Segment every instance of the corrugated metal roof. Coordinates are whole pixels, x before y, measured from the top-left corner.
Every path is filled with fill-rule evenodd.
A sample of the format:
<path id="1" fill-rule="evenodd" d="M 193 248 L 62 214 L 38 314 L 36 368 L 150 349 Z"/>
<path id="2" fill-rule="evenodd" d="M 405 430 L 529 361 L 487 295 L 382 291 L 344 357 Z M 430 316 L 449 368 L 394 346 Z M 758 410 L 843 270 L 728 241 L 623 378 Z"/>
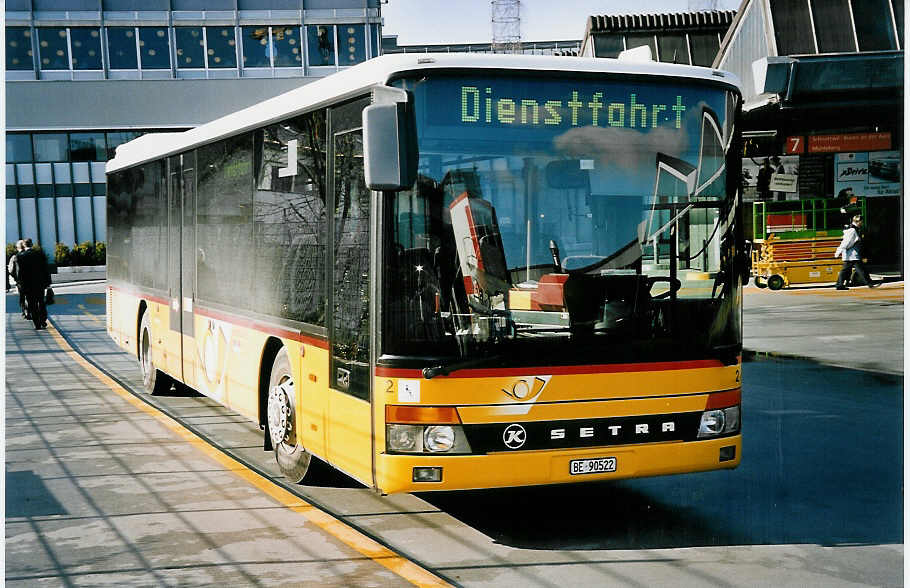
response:
<path id="1" fill-rule="evenodd" d="M 618 15 L 595 15 L 589 17 L 589 33 L 608 32 L 621 32 L 690 29 L 709 29 L 726 28 L 731 24 L 736 13 L 734 10 L 715 10 L 709 11 L 670 13 Z"/>

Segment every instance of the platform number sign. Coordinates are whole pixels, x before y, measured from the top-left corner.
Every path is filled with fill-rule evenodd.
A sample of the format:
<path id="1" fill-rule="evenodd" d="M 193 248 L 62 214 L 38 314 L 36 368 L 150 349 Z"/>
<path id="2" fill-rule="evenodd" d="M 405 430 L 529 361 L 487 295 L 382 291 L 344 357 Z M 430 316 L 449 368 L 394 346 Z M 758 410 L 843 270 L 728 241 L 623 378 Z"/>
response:
<path id="1" fill-rule="evenodd" d="M 801 136 L 791 136 L 786 138 L 786 154 L 798 154 L 805 153 L 806 148 L 805 145 L 805 137 Z"/>

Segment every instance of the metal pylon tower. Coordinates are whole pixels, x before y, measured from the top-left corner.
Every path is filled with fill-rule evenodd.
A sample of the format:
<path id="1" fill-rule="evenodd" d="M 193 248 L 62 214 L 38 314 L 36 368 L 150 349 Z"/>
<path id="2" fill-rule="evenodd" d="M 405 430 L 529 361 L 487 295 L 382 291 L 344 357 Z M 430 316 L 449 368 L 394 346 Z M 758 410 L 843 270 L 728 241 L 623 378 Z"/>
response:
<path id="1" fill-rule="evenodd" d="M 520 0 L 491 0 L 492 28 L 492 48 L 494 53 L 521 53 L 520 17 L 519 13 L 520 5 Z"/>

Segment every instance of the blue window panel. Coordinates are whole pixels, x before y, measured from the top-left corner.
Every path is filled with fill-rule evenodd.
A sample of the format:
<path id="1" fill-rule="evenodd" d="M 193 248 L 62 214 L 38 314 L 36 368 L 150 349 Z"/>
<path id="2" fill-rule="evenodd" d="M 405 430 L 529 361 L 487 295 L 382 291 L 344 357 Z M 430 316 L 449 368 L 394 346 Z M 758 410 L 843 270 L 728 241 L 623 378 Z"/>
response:
<path id="1" fill-rule="evenodd" d="M 75 207 L 76 217 L 75 222 L 77 243 L 88 241 L 94 242 L 93 227 L 92 205 L 89 197 L 81 197 L 77 196 L 75 199 Z"/>
<path id="2" fill-rule="evenodd" d="M 72 50 L 72 56 L 73 68 L 76 70 L 101 70 L 102 66 L 100 29 L 87 27 L 75 27 L 70 29 L 70 38 Z"/>
<path id="3" fill-rule="evenodd" d="M 139 27 L 139 41 L 141 60 L 142 69 L 170 69 L 170 57 L 168 31 L 167 27 Z"/>
<path id="4" fill-rule="evenodd" d="M 34 182 L 34 173 L 32 164 L 17 164 L 16 169 L 18 180 L 18 193 L 20 197 L 34 197 L 36 194 L 36 188 Z"/>
<path id="5" fill-rule="evenodd" d="M 6 161 L 10 163 L 29 162 L 33 161 L 32 154 L 32 138 L 30 134 L 26 133 L 8 133 L 6 136 Z"/>
<path id="6" fill-rule="evenodd" d="M 55 185 L 54 189 L 57 196 L 71 196 L 73 191 L 71 182 L 70 163 L 54 163 L 53 165 Z"/>
<path id="7" fill-rule="evenodd" d="M 269 46 L 269 26 L 261 25 L 263 26 L 248 26 L 242 27 L 242 40 L 243 66 L 246 68 L 265 67 L 271 67 L 270 52 L 275 50 Z"/>
<path id="8" fill-rule="evenodd" d="M 34 70 L 32 47 L 31 44 L 31 29 L 28 27 L 6 27 L 6 70 Z"/>
<path id="9" fill-rule="evenodd" d="M 93 198 L 94 206 L 94 213 L 95 217 L 94 221 L 95 231 L 95 238 L 96 242 L 106 242 L 106 198 L 102 196 Z"/>
<path id="10" fill-rule="evenodd" d="M 108 49 L 111 69 L 133 70 L 138 69 L 137 55 L 136 52 L 137 42 L 134 27 L 107 27 L 108 43 Z"/>
<path id="11" fill-rule="evenodd" d="M 196 68 L 201 69 L 205 67 L 205 63 L 204 59 L 205 55 L 203 33 L 201 27 L 175 27 L 177 54 L 177 68 Z"/>
<path id="12" fill-rule="evenodd" d="M 335 65 L 335 29 L 334 25 L 309 25 L 307 28 L 308 65 L 313 66 L 328 66 Z"/>
<path id="13" fill-rule="evenodd" d="M 30 238 L 34 241 L 38 239 L 38 230 L 35 198 L 21 198 L 19 201 L 19 210 L 21 217 L 22 234 L 21 239 Z"/>
<path id="14" fill-rule="evenodd" d="M 64 133 L 37 133 L 32 135 L 33 141 L 35 161 L 42 162 L 65 161 L 69 161 L 69 153 L 67 135 Z"/>
<path id="15" fill-rule="evenodd" d="M 380 29 L 378 24 L 370 24 L 371 38 L 371 57 L 375 57 L 380 55 L 381 40 L 380 33 Z"/>
<path id="16" fill-rule="evenodd" d="M 363 24 L 350 24 L 348 25 L 338 25 L 337 30 L 338 34 L 339 58 L 339 65 L 344 66 L 354 65 L 365 61 L 366 57 L 366 45 L 365 28 Z"/>
<path id="17" fill-rule="evenodd" d="M 47 253 L 53 253 L 56 242 L 55 227 L 54 198 L 38 198 L 38 222 L 39 226 L 38 239 Z"/>
<path id="18" fill-rule="evenodd" d="M 61 27 L 38 28 L 39 50 L 42 70 L 69 70 L 69 60 L 66 29 Z"/>
<path id="19" fill-rule="evenodd" d="M 17 191 L 15 173 L 15 164 L 6 164 L 6 198 L 15 198 L 17 195 Z"/>
<path id="20" fill-rule="evenodd" d="M 73 198 L 69 197 L 57 198 L 57 211 L 58 241 L 72 247 L 76 243 L 75 236 L 73 218 Z"/>
<path id="21" fill-rule="evenodd" d="M 38 196 L 53 196 L 54 193 L 51 163 L 39 163 L 35 165 L 35 172 Z"/>
<path id="22" fill-rule="evenodd" d="M 235 33 L 234 27 L 206 27 L 207 58 L 209 68 L 235 68 L 237 65 Z"/>
<path id="23" fill-rule="evenodd" d="M 6 223 L 5 227 L 6 231 L 6 239 L 8 243 L 14 242 L 20 238 L 23 238 L 19 235 L 18 216 L 18 211 L 17 200 L 11 199 L 6 200 Z"/>
<path id="24" fill-rule="evenodd" d="M 276 53 L 275 62 L 275 67 L 300 67 L 302 64 L 302 53 L 303 51 L 300 34 L 300 30 L 298 26 L 274 26 L 272 29 L 273 41 Z"/>
<path id="25" fill-rule="evenodd" d="M 94 162 L 99 161 L 106 161 L 107 152 L 105 142 L 105 134 L 101 132 L 90 132 L 86 133 L 70 133 L 70 154 L 71 160 L 81 162 L 90 161 Z"/>

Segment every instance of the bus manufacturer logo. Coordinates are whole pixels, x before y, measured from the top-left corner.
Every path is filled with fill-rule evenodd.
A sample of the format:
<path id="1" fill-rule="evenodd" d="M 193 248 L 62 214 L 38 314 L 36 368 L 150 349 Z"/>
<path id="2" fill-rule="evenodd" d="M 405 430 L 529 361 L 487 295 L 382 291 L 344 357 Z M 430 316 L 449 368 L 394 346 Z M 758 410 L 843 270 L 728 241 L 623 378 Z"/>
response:
<path id="1" fill-rule="evenodd" d="M 503 441 L 506 446 L 511 449 L 517 449 L 521 447 L 525 444 L 527 437 L 526 429 L 518 424 L 511 424 L 503 431 Z"/>

